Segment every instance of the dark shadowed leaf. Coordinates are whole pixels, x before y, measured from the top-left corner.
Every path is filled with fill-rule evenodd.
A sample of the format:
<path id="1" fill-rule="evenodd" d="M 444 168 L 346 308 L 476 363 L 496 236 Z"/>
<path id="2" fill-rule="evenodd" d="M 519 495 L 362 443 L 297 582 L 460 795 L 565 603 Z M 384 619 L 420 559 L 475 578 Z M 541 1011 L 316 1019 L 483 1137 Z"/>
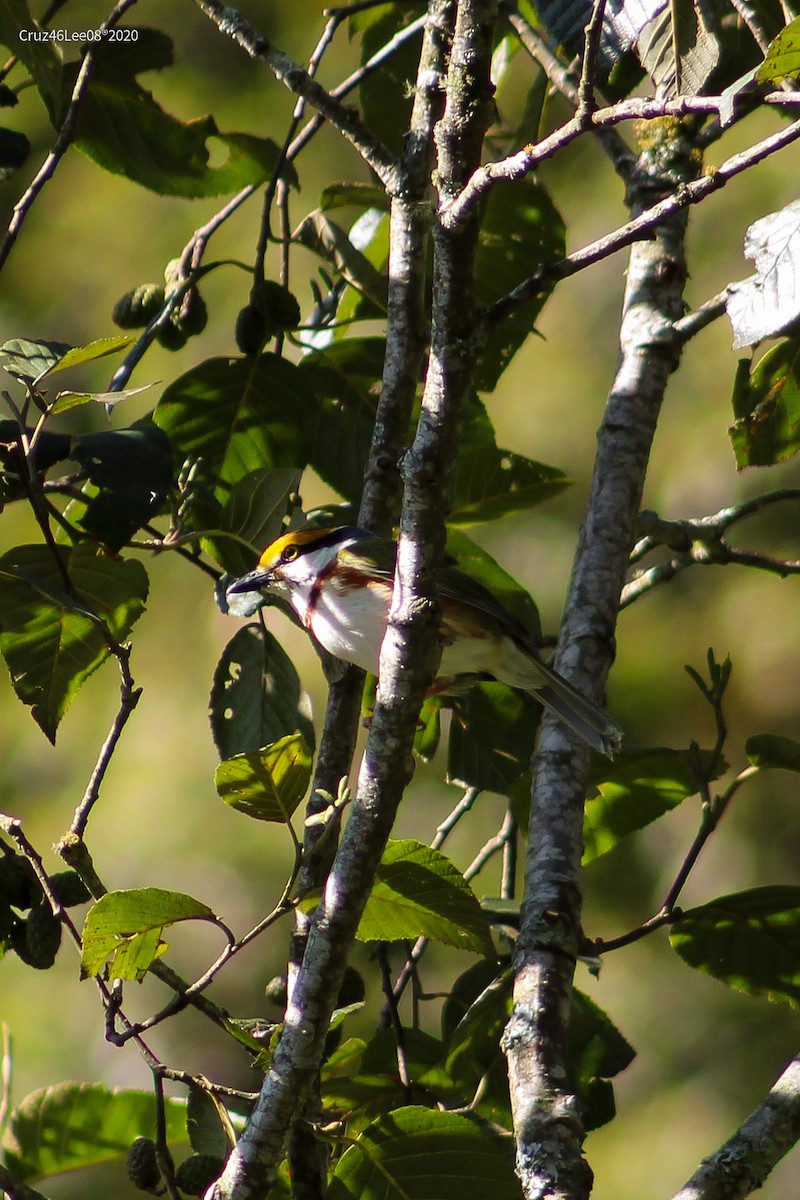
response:
<path id="1" fill-rule="evenodd" d="M 557 261 L 565 254 L 565 230 L 563 220 L 545 189 L 538 184 L 525 180 L 498 184 L 492 191 L 486 204 L 476 259 L 476 301 L 481 306 L 487 306 L 509 292 L 542 264 Z M 515 308 L 513 314 L 491 329 L 480 353 L 474 379 L 478 391 L 492 391 L 513 356 L 534 328 L 534 323 L 552 289 L 544 286 L 542 292 L 534 298 Z"/>
<path id="2" fill-rule="evenodd" d="M 388 58 L 378 71 L 366 76 L 359 89 L 359 99 L 363 117 L 373 134 L 378 137 L 393 151 L 399 153 L 403 137 L 407 133 L 413 98 L 412 89 L 416 79 L 419 63 L 421 33 Z M 416 19 L 425 8 L 422 4 L 413 2 L 406 4 L 385 3 L 354 13 L 349 20 L 351 33 L 361 35 L 361 60 L 362 64 L 383 48 L 393 35 Z"/>
<path id="3" fill-rule="evenodd" d="M 61 94 L 62 63 L 53 41 L 35 40 L 30 37 L 30 31 L 37 28 L 25 0 L 4 0 L 0 7 L 0 43 L 19 59 L 30 74 L 42 97 L 49 106 L 57 108 Z"/>
<path id="4" fill-rule="evenodd" d="M 451 526 L 464 526 L 497 519 L 511 513 L 523 511 L 559 493 L 571 482 L 561 471 L 497 447 L 494 430 L 485 408 L 476 395 L 470 400 L 462 427 L 453 487 L 453 501 L 448 521 Z"/>
<path id="5" fill-rule="evenodd" d="M 76 519 L 80 526 L 112 550 L 119 550 L 128 542 L 135 532 L 161 511 L 172 483 L 173 462 L 170 441 L 163 431 L 152 425 L 145 424 L 131 428 L 84 434 L 75 439 L 70 454 L 85 470 L 91 483 L 99 489 L 96 495 L 87 495 L 85 509 Z"/>
<path id="6" fill-rule="evenodd" d="M 745 750 L 751 764 L 764 768 L 774 768 L 800 772 L 800 741 L 784 736 L 769 734 L 760 734 L 748 738 L 745 744 Z"/>
<path id="7" fill-rule="evenodd" d="M 221 512 L 216 517 L 214 529 L 234 536 L 227 537 L 211 534 L 200 539 L 203 547 L 230 575 L 239 576 L 252 568 L 259 555 L 280 534 L 283 520 L 296 500 L 301 473 L 291 468 L 272 467 L 251 472 L 235 482 Z"/>
<path id="8" fill-rule="evenodd" d="M 512 1146 L 463 1116 L 419 1107 L 405 1107 L 380 1117 L 362 1133 L 356 1145 L 347 1150 L 336 1166 L 327 1195 L 328 1200 L 418 1200 L 464 1200 L 465 1196 L 490 1197 L 494 1200 L 521 1200 L 521 1188 L 514 1172 Z"/>
<path id="9" fill-rule="evenodd" d="M 357 933 L 361 941 L 401 941 L 426 936 L 444 944 L 489 955 L 494 953 L 488 926 L 475 894 L 450 861 L 439 852 L 411 838 L 388 843 Z"/>
<path id="10" fill-rule="evenodd" d="M 734 423 L 729 430 L 737 467 L 765 466 L 784 461 L 794 455 L 800 446 L 800 339 L 790 338 L 771 348 L 751 370 L 746 362 L 741 363 L 736 378 L 733 395 Z"/>
<path id="11" fill-rule="evenodd" d="M 449 783 L 505 794 L 529 766 L 541 712 L 541 706 L 530 696 L 496 683 L 482 683 L 472 687 L 454 702 L 448 744 L 447 778 Z"/>
<path id="12" fill-rule="evenodd" d="M 800 1008 L 800 887 L 769 886 L 723 897 L 682 914 L 672 927 L 670 938 L 672 946 L 689 965 L 711 975 L 740 991 Z"/>
<path id="13" fill-rule="evenodd" d="M 156 1135 L 156 1115 L 152 1091 L 110 1090 L 98 1084 L 69 1082 L 45 1088 L 30 1094 L 11 1112 L 2 1142 L 3 1157 L 16 1180 L 28 1180 L 46 1178 L 60 1173 L 116 1160 L 123 1162 L 135 1137 L 142 1136 L 154 1139 Z M 166 1136 L 171 1146 L 186 1141 L 186 1104 L 181 1100 L 165 1098 Z"/>
<path id="14" fill-rule="evenodd" d="M 252 472 L 271 466 L 301 468 L 306 464 L 308 447 L 305 432 L 313 406 L 304 378 L 295 365 L 270 353 L 257 358 L 216 358 L 207 360 L 180 377 L 165 390 L 154 412 L 154 423 L 168 434 L 173 445 L 183 456 L 202 457 L 207 474 L 214 480 L 214 494 L 225 501 L 233 484 Z"/>
<path id="15" fill-rule="evenodd" d="M 123 642 L 143 610 L 148 590 L 148 577 L 140 562 L 111 558 L 88 544 L 59 550 L 76 592 L 75 598 L 67 593 L 52 553 L 44 545 L 20 546 L 0 558 L 0 647 L 19 698 L 32 709 L 32 715 L 52 742 L 60 720 L 82 683 L 109 655 L 108 645 L 98 622 L 104 622 L 113 638 Z"/>
<path id="16" fill-rule="evenodd" d="M 224 759 L 274 743 L 297 730 L 313 750 L 314 732 L 310 716 L 310 704 L 291 661 L 271 633 L 258 624 L 250 624 L 237 632 L 225 648 L 215 671 L 210 700 L 210 717 L 213 736 L 220 756 Z"/>

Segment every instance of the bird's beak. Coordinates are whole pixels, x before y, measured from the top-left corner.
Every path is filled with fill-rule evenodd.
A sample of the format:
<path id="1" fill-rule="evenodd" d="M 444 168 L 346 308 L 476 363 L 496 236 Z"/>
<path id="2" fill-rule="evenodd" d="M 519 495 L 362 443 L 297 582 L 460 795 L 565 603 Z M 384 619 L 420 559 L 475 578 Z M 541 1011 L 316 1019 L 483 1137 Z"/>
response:
<path id="1" fill-rule="evenodd" d="M 269 586 L 272 581 L 272 572 L 258 567 L 228 585 L 227 594 L 240 594 L 257 591 Z"/>

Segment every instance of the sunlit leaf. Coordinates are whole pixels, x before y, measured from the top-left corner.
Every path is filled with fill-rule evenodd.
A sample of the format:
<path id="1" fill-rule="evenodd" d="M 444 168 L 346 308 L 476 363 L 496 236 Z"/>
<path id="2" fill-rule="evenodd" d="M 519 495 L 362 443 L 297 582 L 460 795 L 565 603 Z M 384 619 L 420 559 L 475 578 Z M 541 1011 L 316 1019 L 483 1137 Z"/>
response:
<path id="1" fill-rule="evenodd" d="M 105 893 L 87 913 L 83 931 L 81 967 L 85 977 L 98 974 L 109 960 L 111 978 L 141 979 L 154 961 L 164 951 L 160 936 L 164 928 L 177 922 L 192 919 L 213 919 L 214 914 L 208 906 L 185 894 L 156 888 L 144 888 Z"/>
<path id="2" fill-rule="evenodd" d="M 773 39 L 768 48 L 763 62 L 756 71 L 756 79 L 761 83 L 775 82 L 791 76 L 800 74 L 800 17 L 792 21 Z"/>
<path id="3" fill-rule="evenodd" d="M 748 363 L 741 364 L 734 384 L 733 403 L 735 421 L 729 430 L 737 467 L 766 466 L 787 460 L 795 454 L 800 446 L 800 339 L 790 338 L 771 348 L 751 370 Z"/>
<path id="4" fill-rule="evenodd" d="M 259 820 L 286 824 L 304 796 L 310 783 L 311 767 L 311 755 L 301 735 L 297 733 L 283 738 L 264 749 L 238 754 L 220 763 L 215 773 L 215 784 L 220 797 L 233 808 Z"/>
<path id="5" fill-rule="evenodd" d="M 780 333 L 800 317 L 800 201 L 793 201 L 781 210 L 758 219 L 747 228 L 744 244 L 744 256 L 753 261 L 756 269 L 755 275 L 730 285 L 726 292 L 726 310 L 734 332 L 734 349 L 755 345 L 762 340 Z"/>
<path id="6" fill-rule="evenodd" d="M 683 912 L 672 926 L 670 937 L 671 945 L 689 965 L 713 976 L 737 990 L 800 1008 L 800 887 L 767 886 L 723 897 L 702 906 Z"/>
<path id="7" fill-rule="evenodd" d="M 114 1161 L 123 1161 L 137 1136 L 156 1138 L 156 1112 L 152 1091 L 111 1090 L 98 1084 L 69 1082 L 45 1088 L 29 1094 L 11 1113 L 2 1143 L 3 1157 L 16 1180 L 42 1179 L 68 1171 Z M 171 1146 L 186 1141 L 186 1106 L 184 1101 L 167 1097 L 164 1102 L 166 1125 L 165 1135 Z"/>
<path id="8" fill-rule="evenodd" d="M 473 891 L 450 861 L 439 852 L 411 838 L 388 843 L 357 934 L 361 941 L 397 941 L 426 936 L 445 944 L 490 955 L 494 953 L 487 923 Z"/>
<path id="9" fill-rule="evenodd" d="M 700 784 L 689 753 L 664 749 L 644 752 L 623 750 L 612 763 L 598 759 L 590 780 L 597 793 L 587 800 L 584 821 L 584 865 L 611 850 L 621 839 L 646 826 L 677 806 L 686 798 L 697 793 Z M 694 764 L 707 771 L 711 762 L 711 751 L 699 752 Z M 717 775 L 726 767 L 723 761 L 717 770 Z"/>

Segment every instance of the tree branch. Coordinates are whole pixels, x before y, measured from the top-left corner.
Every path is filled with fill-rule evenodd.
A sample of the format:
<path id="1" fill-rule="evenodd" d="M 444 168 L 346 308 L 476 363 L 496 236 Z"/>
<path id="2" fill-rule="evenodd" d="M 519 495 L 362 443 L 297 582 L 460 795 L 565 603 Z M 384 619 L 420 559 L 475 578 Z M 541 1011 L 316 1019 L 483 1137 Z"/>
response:
<path id="1" fill-rule="evenodd" d="M 222 32 L 230 37 L 252 58 L 265 62 L 279 81 L 295 94 L 302 97 L 350 142 L 387 188 L 392 187 L 397 178 L 398 163 L 382 143 L 367 128 L 356 111 L 337 100 L 310 76 L 306 70 L 287 55 L 272 45 L 267 38 L 257 32 L 241 13 L 231 6 L 216 0 L 195 0 L 196 5 Z"/>
<path id="2" fill-rule="evenodd" d="M 546 714 L 535 761 L 524 898 L 515 965 L 514 1009 L 504 1036 L 518 1149 L 518 1168 L 527 1200 L 584 1200 L 591 1188 L 591 1171 L 581 1156 L 582 1128 L 579 1105 L 568 1084 L 566 1041 L 574 965 L 580 944 L 581 870 L 583 807 L 588 778 L 588 754 L 571 731 Z M 679 349 L 662 331 L 681 315 L 685 266 L 684 251 L 685 213 L 675 214 L 658 225 L 654 239 L 635 246 L 630 258 L 621 330 L 621 359 L 600 432 L 589 507 L 582 529 L 556 657 L 557 667 L 589 696 L 599 700 L 613 655 L 613 633 L 650 449 L 668 377 L 677 365 Z M 653 193 L 674 189 L 676 175 L 688 189 L 696 167 L 693 142 L 685 125 L 642 153 L 629 195 L 635 212 L 647 206 Z"/>
<path id="3" fill-rule="evenodd" d="M 800 1138 L 800 1055 L 786 1067 L 765 1098 L 730 1139 L 702 1162 L 693 1176 L 674 1196 L 672 1200 L 739 1200 L 761 1187 L 772 1169 Z"/>

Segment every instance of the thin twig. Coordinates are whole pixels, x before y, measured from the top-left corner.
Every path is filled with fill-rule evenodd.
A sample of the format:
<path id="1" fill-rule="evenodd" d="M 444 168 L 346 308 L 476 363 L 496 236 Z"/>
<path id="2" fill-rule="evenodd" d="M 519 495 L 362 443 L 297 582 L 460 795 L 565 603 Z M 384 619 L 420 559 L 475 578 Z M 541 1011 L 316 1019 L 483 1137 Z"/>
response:
<path id="1" fill-rule="evenodd" d="M 196 5 L 223 33 L 228 35 L 251 57 L 266 63 L 279 81 L 296 94 L 303 97 L 335 128 L 350 142 L 387 188 L 391 191 L 396 182 L 397 166 L 395 158 L 364 124 L 357 112 L 338 101 L 311 77 L 305 69 L 271 44 L 267 38 L 257 32 L 244 16 L 231 5 L 226 5 L 217 0 L 195 0 Z"/>
<path id="2" fill-rule="evenodd" d="M 796 121 L 723 162 L 721 166 L 680 187 L 660 201 L 642 211 L 637 217 L 571 255 L 550 264 L 544 264 L 535 274 L 524 281 L 510 293 L 487 308 L 484 313 L 484 328 L 491 328 L 507 317 L 514 309 L 560 279 L 567 278 L 625 248 L 652 235 L 653 230 L 671 217 L 702 200 L 710 194 L 723 188 L 729 181 L 800 138 L 800 121 Z M 671 337 L 672 326 L 665 326 L 664 339 Z M 452 207 L 445 220 L 454 220 Z M 457 202 L 460 211 L 465 188 Z"/>
<path id="3" fill-rule="evenodd" d="M 578 104 L 575 116 L 577 121 L 584 126 L 588 126 L 592 113 L 597 107 L 594 91 L 594 86 L 597 70 L 606 0 L 594 0 L 591 16 L 584 30 L 584 49 L 583 62 L 578 87 Z"/>
<path id="4" fill-rule="evenodd" d="M 95 58 L 94 48 L 90 45 L 84 55 L 71 95 L 69 105 L 54 145 L 26 191 L 14 207 L 10 222 L 0 245 L 0 269 L 1 271 L 18 237 L 24 222 L 38 196 L 47 182 L 52 178 L 60 162 L 77 133 L 79 115 L 90 81 Z M 102 26 L 100 30 L 107 30 L 115 26 L 127 10 L 134 4 L 137 0 L 120 0 Z"/>

